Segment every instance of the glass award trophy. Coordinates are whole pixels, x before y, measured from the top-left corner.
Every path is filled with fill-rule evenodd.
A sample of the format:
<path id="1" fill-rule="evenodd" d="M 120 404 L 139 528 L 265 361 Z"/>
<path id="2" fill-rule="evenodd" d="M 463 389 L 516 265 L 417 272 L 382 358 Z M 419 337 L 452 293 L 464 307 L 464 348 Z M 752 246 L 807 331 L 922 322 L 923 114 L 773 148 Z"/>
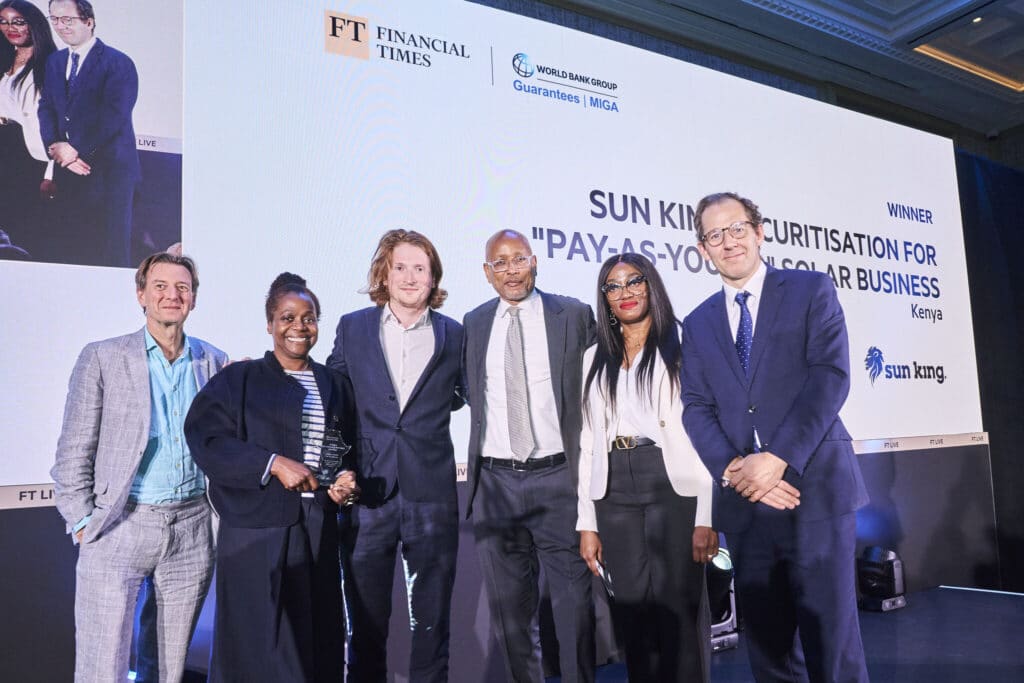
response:
<path id="1" fill-rule="evenodd" d="M 337 419 L 335 418 L 333 427 L 325 430 L 322 446 L 319 466 L 316 477 L 321 486 L 329 487 L 334 483 L 342 469 L 343 457 L 351 450 L 351 446 L 345 443 L 342 437 L 341 432 L 337 427 Z"/>

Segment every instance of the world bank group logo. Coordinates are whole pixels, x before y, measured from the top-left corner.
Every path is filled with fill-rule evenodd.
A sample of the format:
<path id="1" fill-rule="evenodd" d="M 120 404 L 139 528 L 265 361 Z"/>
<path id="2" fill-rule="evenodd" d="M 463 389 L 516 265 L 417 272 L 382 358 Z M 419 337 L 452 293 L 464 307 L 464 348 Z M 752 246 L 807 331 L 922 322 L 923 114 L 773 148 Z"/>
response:
<path id="1" fill-rule="evenodd" d="M 532 77 L 535 73 L 535 68 L 527 54 L 523 53 L 518 53 L 513 56 L 512 65 L 514 70 L 520 77 L 527 78 Z"/>
<path id="2" fill-rule="evenodd" d="M 870 346 L 865 357 L 865 367 L 872 385 L 880 378 L 888 380 L 904 381 L 909 380 L 924 380 L 933 381 L 942 385 L 948 377 L 943 365 L 924 363 L 913 360 L 909 363 L 899 363 L 887 362 L 881 349 L 876 346 Z"/>

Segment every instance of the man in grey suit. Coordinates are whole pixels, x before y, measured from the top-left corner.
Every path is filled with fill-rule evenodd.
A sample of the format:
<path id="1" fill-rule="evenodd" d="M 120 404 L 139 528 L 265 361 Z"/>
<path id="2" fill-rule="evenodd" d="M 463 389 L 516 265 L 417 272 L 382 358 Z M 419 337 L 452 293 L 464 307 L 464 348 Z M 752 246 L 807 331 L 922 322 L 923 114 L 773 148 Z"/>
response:
<path id="1" fill-rule="evenodd" d="M 213 571 L 213 546 L 210 509 L 205 496 L 205 478 L 192 459 L 183 435 L 183 423 L 191 401 L 210 376 L 228 362 L 225 354 L 210 344 L 184 334 L 183 325 L 194 305 L 199 280 L 192 259 L 160 252 L 145 259 L 136 272 L 137 299 L 145 314 L 146 326 L 131 334 L 88 344 L 81 353 L 72 372 L 53 475 L 57 508 L 80 547 L 76 573 L 76 650 L 75 681 L 120 682 L 127 678 L 133 617 L 141 583 L 149 578 L 156 607 L 156 652 L 159 681 L 181 680 L 187 650 Z"/>
<path id="2" fill-rule="evenodd" d="M 589 569 L 578 553 L 578 535 L 575 531 L 581 414 L 582 352 L 595 341 L 595 321 L 590 307 L 574 299 L 540 292 L 534 288 L 537 262 L 524 235 L 507 229 L 492 236 L 487 242 L 484 275 L 499 295 L 465 315 L 465 372 L 471 411 L 468 469 L 470 490 L 467 514 L 474 519 L 474 535 L 490 606 L 491 619 L 510 682 L 543 681 L 537 613 L 539 602 L 538 569 L 543 566 L 551 596 L 562 681 L 593 681 L 595 669 L 594 612 Z"/>

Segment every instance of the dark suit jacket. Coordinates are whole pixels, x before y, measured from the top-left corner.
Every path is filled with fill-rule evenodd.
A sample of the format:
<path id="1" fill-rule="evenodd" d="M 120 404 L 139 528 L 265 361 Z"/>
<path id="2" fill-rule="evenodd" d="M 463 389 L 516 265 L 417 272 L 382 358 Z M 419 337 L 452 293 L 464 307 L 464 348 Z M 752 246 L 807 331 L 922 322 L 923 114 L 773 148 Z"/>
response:
<path id="1" fill-rule="evenodd" d="M 573 489 L 566 495 L 575 495 L 578 479 L 580 440 L 582 425 L 582 360 L 584 351 L 596 341 L 594 314 L 589 306 L 573 298 L 538 291 L 543 303 L 552 381 L 564 448 L 572 477 Z M 467 518 L 470 514 L 479 478 L 479 461 L 482 456 L 484 428 L 486 377 L 486 353 L 499 300 L 495 298 L 470 311 L 464 318 L 465 333 L 464 360 L 468 398 L 471 408 L 471 428 L 468 451 L 468 475 L 470 494 L 467 506 Z"/>
<path id="2" fill-rule="evenodd" d="M 209 496 L 224 525 L 247 528 L 285 527 L 299 520 L 301 494 L 286 490 L 275 476 L 265 486 L 260 483 L 272 453 L 302 462 L 303 448 L 301 431 L 303 402 L 306 392 L 298 381 L 286 374 L 272 352 L 267 351 L 263 359 L 235 362 L 213 377 L 197 395 L 186 418 L 185 433 L 193 458 L 210 480 Z M 317 363 L 311 363 L 323 404 L 327 428 L 337 424 L 347 444 L 354 443 L 354 410 L 350 386 L 344 378 Z M 337 509 L 322 488 L 315 493 L 319 503 L 329 510 Z M 354 453 L 349 451 L 347 467 L 351 470 Z"/>
<path id="3" fill-rule="evenodd" d="M 788 462 L 785 479 L 801 490 L 801 503 L 794 513 L 807 520 L 825 519 L 853 511 L 867 502 L 867 496 L 847 431 L 838 414 L 849 392 L 849 350 L 844 316 L 831 280 L 823 273 L 768 268 L 759 305 L 748 378 L 743 375 L 728 322 L 724 292 L 718 291 L 698 306 L 683 322 L 683 423 L 702 460 L 717 480 L 733 457 L 751 452 L 755 426 L 764 448 Z M 743 531 L 757 508 L 731 489 L 716 488 L 713 510 L 714 526 L 722 531 Z"/>
<path id="4" fill-rule="evenodd" d="M 46 76 L 38 108 L 41 136 L 46 147 L 58 141 L 70 143 L 87 163 L 106 175 L 119 174 L 136 179 L 141 175 L 132 115 L 138 94 L 138 77 L 134 63 L 129 57 L 97 40 L 82 65 L 72 88 L 68 89 L 65 75 L 69 58 L 69 49 L 64 49 L 51 54 L 46 63 Z"/>
<path id="5" fill-rule="evenodd" d="M 463 405 L 460 370 L 463 329 L 459 323 L 435 311 L 430 313 L 435 342 L 433 353 L 403 409 L 399 405 L 388 368 L 380 332 L 382 307 L 373 306 L 342 316 L 337 327 L 334 349 L 327 361 L 327 366 L 348 378 L 357 397 L 357 443 L 359 480 L 362 489 L 361 504 L 373 505 L 383 501 L 400 484 L 404 498 L 420 502 L 456 502 L 454 449 L 450 433 L 450 413 Z"/>

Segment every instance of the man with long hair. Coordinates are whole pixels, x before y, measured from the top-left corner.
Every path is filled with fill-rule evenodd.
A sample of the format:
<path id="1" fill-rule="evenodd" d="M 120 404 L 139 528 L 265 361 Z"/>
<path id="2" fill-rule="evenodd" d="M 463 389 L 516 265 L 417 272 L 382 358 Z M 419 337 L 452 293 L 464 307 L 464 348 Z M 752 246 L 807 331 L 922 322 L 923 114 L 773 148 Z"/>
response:
<path id="1" fill-rule="evenodd" d="M 348 682 L 384 682 L 388 673 L 386 648 L 397 549 L 401 547 L 409 605 L 411 640 L 409 681 L 443 683 L 448 677 L 450 614 L 458 540 L 458 520 L 454 452 L 449 428 L 451 412 L 463 406 L 461 383 L 462 325 L 438 312 L 448 293 L 440 287 L 443 270 L 439 254 L 428 238 L 414 230 L 394 229 L 383 234 L 370 265 L 367 290 L 373 306 L 344 315 L 338 323 L 334 347 L 326 365 L 350 379 L 357 399 L 357 471 L 361 492 L 359 502 L 339 515 L 345 596 L 349 619 Z"/>

